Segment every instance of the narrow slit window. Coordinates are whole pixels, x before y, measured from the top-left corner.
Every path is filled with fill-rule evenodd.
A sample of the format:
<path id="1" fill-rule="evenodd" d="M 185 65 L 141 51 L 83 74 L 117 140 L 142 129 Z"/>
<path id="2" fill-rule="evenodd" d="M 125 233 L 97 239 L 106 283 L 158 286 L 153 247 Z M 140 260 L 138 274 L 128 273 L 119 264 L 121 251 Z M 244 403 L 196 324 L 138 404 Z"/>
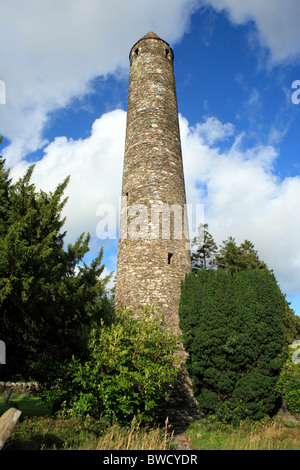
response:
<path id="1" fill-rule="evenodd" d="M 134 52 L 135 52 L 135 53 L 137 57 L 139 53 L 139 49 L 137 47 Z"/>
<path id="2" fill-rule="evenodd" d="M 168 253 L 168 263 L 169 265 L 173 264 L 173 253 Z"/>
<path id="3" fill-rule="evenodd" d="M 165 49 L 165 50 L 166 59 L 167 57 L 170 61 L 172 59 L 171 52 L 171 50 L 169 49 Z"/>

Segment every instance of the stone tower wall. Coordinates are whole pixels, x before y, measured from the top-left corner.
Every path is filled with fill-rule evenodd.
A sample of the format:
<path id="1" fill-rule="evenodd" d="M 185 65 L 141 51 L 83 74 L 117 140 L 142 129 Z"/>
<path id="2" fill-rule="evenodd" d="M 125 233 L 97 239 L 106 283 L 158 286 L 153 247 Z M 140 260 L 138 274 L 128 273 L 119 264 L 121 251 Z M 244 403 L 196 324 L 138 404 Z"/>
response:
<path id="1" fill-rule="evenodd" d="M 142 305 L 156 303 L 159 310 L 165 314 L 167 326 L 178 332 L 178 309 L 181 281 L 191 268 L 191 264 L 185 208 L 186 201 L 175 85 L 173 65 L 173 51 L 167 43 L 151 32 L 135 44 L 130 51 L 130 68 L 124 165 L 123 169 L 121 222 L 118 255 L 116 293 L 116 308 L 125 303 L 138 315 Z"/>

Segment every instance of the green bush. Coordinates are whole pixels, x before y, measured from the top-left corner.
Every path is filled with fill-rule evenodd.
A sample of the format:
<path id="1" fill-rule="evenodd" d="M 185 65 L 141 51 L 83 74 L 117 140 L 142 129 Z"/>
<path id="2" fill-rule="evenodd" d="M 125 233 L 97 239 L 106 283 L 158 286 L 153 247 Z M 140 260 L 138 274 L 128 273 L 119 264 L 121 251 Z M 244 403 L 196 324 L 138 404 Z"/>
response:
<path id="1" fill-rule="evenodd" d="M 89 346 L 89 359 L 84 363 L 76 359 L 64 366 L 61 371 L 61 378 L 56 388 L 47 393 L 46 399 L 54 401 L 54 405 L 63 415 L 82 417 L 89 415 L 96 419 L 103 417 L 108 417 L 110 421 L 131 422 L 134 416 L 140 421 L 151 421 L 153 417 L 153 412 L 160 401 L 166 398 L 169 386 L 176 378 L 179 371 L 174 354 L 179 348 L 178 338 L 172 335 L 170 331 L 165 328 L 163 318 L 156 315 L 153 307 L 146 307 L 142 312 L 142 319 L 134 319 L 132 312 L 127 309 L 123 309 L 117 313 L 113 324 L 93 330 Z"/>
<path id="2" fill-rule="evenodd" d="M 286 344 L 283 322 L 285 311 L 285 301 L 273 275 L 268 270 L 248 270 L 232 273 L 221 270 L 202 271 L 188 274 L 183 284 L 179 313 L 185 348 L 189 354 L 188 369 L 194 383 L 194 391 L 200 407 L 205 413 L 214 414 L 228 421 L 249 418 L 257 419 L 272 412 L 275 406 L 277 396 L 274 388 L 285 359 Z"/>
<path id="3" fill-rule="evenodd" d="M 293 354 L 295 354 L 295 349 L 290 345 L 289 352 L 289 357 L 282 370 L 280 374 L 279 379 L 276 385 L 276 389 L 280 394 L 282 398 L 285 403 L 287 411 L 293 414 L 300 414 L 300 365 L 297 361 L 293 361 Z"/>

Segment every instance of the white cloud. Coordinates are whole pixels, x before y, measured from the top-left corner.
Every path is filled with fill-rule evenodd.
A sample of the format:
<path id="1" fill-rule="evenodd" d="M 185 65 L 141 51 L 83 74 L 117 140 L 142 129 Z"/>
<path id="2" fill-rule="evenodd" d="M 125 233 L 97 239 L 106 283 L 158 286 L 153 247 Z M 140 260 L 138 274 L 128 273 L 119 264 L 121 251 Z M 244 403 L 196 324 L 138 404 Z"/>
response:
<path id="1" fill-rule="evenodd" d="M 230 123 L 223 124 L 216 118 L 212 116 L 206 118 L 204 122 L 200 124 L 199 122 L 196 126 L 196 131 L 199 136 L 201 136 L 208 145 L 212 145 L 217 142 L 222 141 L 228 137 L 232 136 L 234 130 L 234 126 Z"/>
<path id="2" fill-rule="evenodd" d="M 254 21 L 257 29 L 257 36 L 262 45 L 270 50 L 271 57 L 271 61 L 277 63 L 285 61 L 290 61 L 300 57 L 300 31 L 299 26 L 300 8 L 300 4 L 299 0 L 242 0 L 205 0 L 218 11 L 226 10 L 231 21 L 236 24 L 243 24 L 249 21 Z"/>
<path id="3" fill-rule="evenodd" d="M 207 138 L 203 133 L 204 126 L 189 127 L 187 120 L 181 117 L 180 122 L 187 196 L 189 202 L 205 204 L 205 220 L 209 225 L 209 229 L 219 244 L 229 236 L 235 237 L 238 244 L 246 239 L 253 242 L 261 258 L 273 269 L 283 291 L 291 295 L 300 291 L 300 254 L 299 245 L 300 221 L 300 177 L 286 178 L 282 180 L 275 176 L 273 169 L 278 155 L 273 146 L 259 146 L 242 151 L 242 136 L 237 136 L 231 148 L 226 153 L 215 147 L 211 148 L 207 143 Z M 206 129 L 208 137 L 215 128 L 217 120 L 206 120 Z M 227 123 L 223 124 L 225 137 L 229 128 Z M 218 122 L 218 127 L 222 128 L 222 123 Z"/>
<path id="4" fill-rule="evenodd" d="M 58 184 L 63 181 L 70 174 L 70 181 L 64 195 L 69 198 L 63 213 L 67 218 L 64 228 L 68 232 L 66 242 L 73 241 L 83 232 L 90 232 L 91 236 L 96 237 L 96 226 L 100 219 L 96 214 L 100 204 L 110 204 L 118 213 L 121 184 L 125 137 L 126 111 L 116 110 L 102 116 L 94 122 L 90 136 L 85 139 L 69 140 L 65 137 L 58 137 L 45 148 L 43 158 L 37 162 L 32 178 L 37 190 L 41 189 L 47 192 L 54 191 Z M 22 176 L 29 164 L 23 161 L 13 167 L 10 173 L 14 180 Z"/>
<path id="5" fill-rule="evenodd" d="M 128 66 L 128 55 L 131 45 L 149 31 L 153 29 L 166 40 L 174 43 L 180 39 L 188 27 L 189 20 L 197 2 L 196 0 L 143 0 L 108 0 L 45 0 L 41 1 L 25 0 L 0 0 L 0 61 L 1 79 L 6 83 L 6 105 L 1 107 L 1 134 L 11 140 L 11 146 L 6 148 L 4 155 L 9 165 L 13 165 L 28 153 L 42 147 L 45 143 L 42 137 L 42 133 L 50 112 L 67 105 L 73 96 L 80 96 L 89 90 L 90 80 L 98 76 L 106 76 Z"/>

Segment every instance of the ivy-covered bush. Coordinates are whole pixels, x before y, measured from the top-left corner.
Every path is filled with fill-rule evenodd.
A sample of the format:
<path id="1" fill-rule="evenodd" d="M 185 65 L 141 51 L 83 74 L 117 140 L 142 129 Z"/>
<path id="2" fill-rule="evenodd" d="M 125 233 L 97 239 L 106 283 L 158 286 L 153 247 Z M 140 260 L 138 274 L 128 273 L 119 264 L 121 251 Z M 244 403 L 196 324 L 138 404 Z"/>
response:
<path id="1" fill-rule="evenodd" d="M 283 321 L 285 313 L 285 301 L 274 277 L 268 270 L 248 270 L 232 273 L 221 270 L 202 271 L 188 274 L 183 282 L 179 314 L 185 349 L 189 354 L 187 367 L 194 382 L 194 392 L 200 407 L 206 414 L 214 414 L 227 421 L 238 421 L 245 418 L 259 419 L 265 415 L 271 413 L 275 407 L 277 396 L 275 385 L 286 356 L 286 345 Z"/>
<path id="2" fill-rule="evenodd" d="M 300 340 L 295 345 L 297 349 L 295 349 L 292 344 L 289 349 L 289 355 L 288 359 L 284 365 L 279 377 L 279 379 L 276 385 L 276 389 L 280 394 L 285 404 L 287 411 L 293 414 L 300 415 L 300 363 L 298 358 L 300 346 Z"/>
<path id="3" fill-rule="evenodd" d="M 157 315 L 153 307 L 144 307 L 141 319 L 134 319 L 131 310 L 123 309 L 116 313 L 115 319 L 110 326 L 104 325 L 100 328 L 93 330 L 89 346 L 89 359 L 84 363 L 75 359 L 63 367 L 60 374 L 61 378 L 56 387 L 46 394 L 46 399 L 54 400 L 54 405 L 63 415 L 80 417 L 91 416 L 97 419 L 105 417 L 112 421 L 131 422 L 134 416 L 139 421 L 151 421 L 156 407 L 160 401 L 167 397 L 170 384 L 174 382 L 179 371 L 174 354 L 179 348 L 178 338 L 172 335 L 170 331 L 165 328 L 163 318 Z"/>

